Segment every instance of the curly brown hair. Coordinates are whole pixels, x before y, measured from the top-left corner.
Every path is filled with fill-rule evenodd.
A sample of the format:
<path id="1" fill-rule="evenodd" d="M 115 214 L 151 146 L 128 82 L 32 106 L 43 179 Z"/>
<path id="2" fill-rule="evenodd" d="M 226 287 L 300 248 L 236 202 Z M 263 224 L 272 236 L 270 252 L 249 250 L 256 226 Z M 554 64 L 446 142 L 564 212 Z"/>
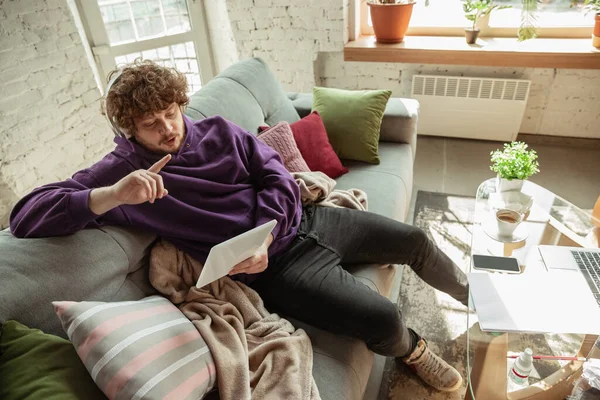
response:
<path id="1" fill-rule="evenodd" d="M 134 118 L 143 116 L 149 113 L 159 112 L 168 108 L 172 103 L 176 103 L 181 107 L 185 107 L 189 101 L 187 94 L 187 81 L 185 75 L 173 68 L 163 67 L 150 60 L 143 60 L 139 58 L 132 63 L 112 71 L 108 75 L 107 82 L 122 69 L 121 75 L 117 77 L 106 96 L 106 100 L 101 109 L 102 114 L 110 116 L 116 125 L 122 130 L 129 133 L 135 133 Z"/>

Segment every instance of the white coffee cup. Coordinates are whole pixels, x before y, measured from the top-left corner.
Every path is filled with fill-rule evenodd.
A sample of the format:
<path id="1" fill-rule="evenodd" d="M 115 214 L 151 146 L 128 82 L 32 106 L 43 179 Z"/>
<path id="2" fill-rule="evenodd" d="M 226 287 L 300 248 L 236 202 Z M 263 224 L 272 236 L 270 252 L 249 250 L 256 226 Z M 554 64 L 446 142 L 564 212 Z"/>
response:
<path id="1" fill-rule="evenodd" d="M 495 212 L 498 229 L 498 232 L 500 236 L 510 237 L 518 226 L 523 220 L 523 215 L 511 209 L 500 209 Z"/>

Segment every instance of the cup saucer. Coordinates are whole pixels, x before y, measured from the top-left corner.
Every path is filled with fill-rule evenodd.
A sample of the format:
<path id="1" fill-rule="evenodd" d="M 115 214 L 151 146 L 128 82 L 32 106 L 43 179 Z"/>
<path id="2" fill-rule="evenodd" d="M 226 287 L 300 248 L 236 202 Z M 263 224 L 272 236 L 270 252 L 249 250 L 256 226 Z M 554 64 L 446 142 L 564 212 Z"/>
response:
<path id="1" fill-rule="evenodd" d="M 516 243 L 520 242 L 524 240 L 528 237 L 529 233 L 525 225 L 526 224 L 521 223 L 515 230 L 511 236 L 502 236 L 499 234 L 496 222 L 492 220 L 492 221 L 484 223 L 483 228 L 486 234 L 493 239 L 500 242 L 505 243 Z"/>

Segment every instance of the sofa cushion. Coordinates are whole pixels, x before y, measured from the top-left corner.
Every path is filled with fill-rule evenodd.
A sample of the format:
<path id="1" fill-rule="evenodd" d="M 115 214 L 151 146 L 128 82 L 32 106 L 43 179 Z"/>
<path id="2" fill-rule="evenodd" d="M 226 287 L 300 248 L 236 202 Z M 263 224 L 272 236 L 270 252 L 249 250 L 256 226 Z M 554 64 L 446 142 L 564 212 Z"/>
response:
<path id="1" fill-rule="evenodd" d="M 391 94 L 390 90 L 364 90 L 358 91 L 319 87 L 314 87 L 313 92 L 313 110 L 320 113 L 326 128 L 331 144 L 340 158 L 362 161 L 374 164 L 379 164 L 378 147 L 381 125 L 386 105 Z"/>
<path id="2" fill-rule="evenodd" d="M 389 98 L 381 125 L 380 142 L 390 142 L 407 143 L 411 145 L 413 158 L 416 152 L 418 114 L 420 106 L 418 101 L 413 99 L 399 98 Z M 290 92 L 288 96 L 301 118 L 309 114 L 312 109 L 313 97 L 312 93 L 300 93 Z"/>
<path id="3" fill-rule="evenodd" d="M 363 264 L 359 265 L 346 266 L 346 269 L 360 282 L 361 282 L 373 290 L 386 297 L 389 297 L 397 270 L 397 267 L 392 265 L 372 264 Z"/>
<path id="4" fill-rule="evenodd" d="M 366 387 L 374 356 L 363 341 L 347 336 L 333 334 L 292 318 L 286 317 L 296 328 L 305 330 L 311 339 L 313 350 L 313 376 L 319 390 L 320 395 L 323 400 L 335 400 L 339 399 L 350 400 L 357 400 L 362 399 Z"/>
<path id="5" fill-rule="evenodd" d="M 140 299 L 155 291 L 144 283 L 148 275 L 137 271 L 146 264 L 147 250 L 156 237 L 152 234 L 118 227 L 104 227 L 100 229 L 86 229 L 65 237 L 17 239 L 7 230 L 0 232 L 0 277 L 2 277 L 2 289 L 0 293 L 0 323 L 13 319 L 33 328 L 62 337 L 66 336 L 53 310 L 51 302 L 55 300 L 81 300 L 114 301 L 124 299 Z"/>
<path id="6" fill-rule="evenodd" d="M 301 154 L 295 141 L 293 133 L 289 123 L 282 121 L 274 126 L 263 131 L 258 135 L 258 139 L 276 151 L 280 156 L 287 170 L 291 172 L 310 172 L 310 169 Z"/>
<path id="7" fill-rule="evenodd" d="M 30 400 L 47 399 L 76 400 L 80 399 L 97 400 L 106 398 L 90 377 L 79 358 L 73 346 L 69 341 L 54 335 L 47 334 L 39 330 L 29 328 L 19 322 L 11 320 L 6 322 L 2 327 L 2 332 L 0 338 L 0 398 L 4 400 Z"/>
<path id="8" fill-rule="evenodd" d="M 289 92 L 288 97 L 292 102 L 293 104 L 301 119 L 312 112 L 313 93 L 303 93 Z"/>
<path id="9" fill-rule="evenodd" d="M 418 101 L 414 99 L 396 98 L 390 98 L 386 107 L 385 116 L 382 122 L 380 136 L 380 142 L 388 142 L 409 143 L 411 146 L 413 158 L 416 154 L 417 132 L 417 128 L 418 116 L 420 105 Z"/>
<path id="10" fill-rule="evenodd" d="M 302 155 L 309 167 L 313 171 L 320 171 L 334 179 L 348 172 L 347 168 L 343 166 L 340 160 L 330 144 L 325 127 L 319 114 L 315 112 L 290 125 L 291 127 L 295 141 Z"/>
<path id="11" fill-rule="evenodd" d="M 256 58 L 251 58 L 236 63 L 225 70 L 206 84 L 203 88 L 191 96 L 189 104 L 185 112 L 191 119 L 197 120 L 216 115 L 220 115 L 249 131 L 256 134 L 260 125 L 274 125 L 278 122 L 285 121 L 292 123 L 301 119 L 278 81 L 262 59 Z"/>
<path id="12" fill-rule="evenodd" d="M 192 322 L 173 304 L 163 296 L 151 296 L 138 301 L 112 302 L 83 302 L 57 301 L 52 303 L 64 329 L 92 378 L 109 399 L 127 398 L 132 399 L 194 398 L 199 400 L 212 389 L 216 381 L 215 364 L 208 346 Z"/>
<path id="13" fill-rule="evenodd" d="M 264 123 L 265 118 L 261 107 L 251 93 L 245 87 L 225 78 L 220 79 L 214 78 L 198 92 L 191 96 L 190 101 L 184 113 L 194 120 L 200 120 L 210 116 L 219 115 L 226 119 L 231 121 L 252 133 L 256 133 L 256 127 Z M 227 92 L 227 96 L 222 94 Z"/>
<path id="14" fill-rule="evenodd" d="M 322 399 L 362 399 L 365 391 L 374 355 L 367 347 L 363 341 L 347 336 L 333 334 L 295 319 L 284 316 L 297 328 L 304 329 L 311 339 L 313 350 L 313 374 L 321 395 Z M 358 280 L 384 296 L 389 296 L 397 267 L 370 264 L 347 267 L 348 271 L 354 275 Z M 345 377 L 341 382 L 340 377 Z"/>
<path id="15" fill-rule="evenodd" d="M 410 199 L 412 192 L 412 178 L 413 164 L 411 145 L 399 143 L 381 142 L 379 151 L 382 162 L 378 165 L 373 165 L 361 162 L 343 160 L 345 165 L 351 172 L 337 179 L 336 189 L 346 189 L 357 188 L 367 192 L 368 210 L 404 222 L 410 206 Z"/>

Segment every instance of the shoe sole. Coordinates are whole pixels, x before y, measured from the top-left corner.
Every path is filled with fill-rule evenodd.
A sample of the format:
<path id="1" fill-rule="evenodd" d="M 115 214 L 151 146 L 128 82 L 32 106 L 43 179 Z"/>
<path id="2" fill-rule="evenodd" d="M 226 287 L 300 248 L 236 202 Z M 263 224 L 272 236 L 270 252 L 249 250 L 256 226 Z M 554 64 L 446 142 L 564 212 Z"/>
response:
<path id="1" fill-rule="evenodd" d="M 460 376 L 460 380 L 453 386 L 449 388 L 436 388 L 437 390 L 445 392 L 452 392 L 458 390 L 462 385 L 463 381 L 462 376 Z"/>

